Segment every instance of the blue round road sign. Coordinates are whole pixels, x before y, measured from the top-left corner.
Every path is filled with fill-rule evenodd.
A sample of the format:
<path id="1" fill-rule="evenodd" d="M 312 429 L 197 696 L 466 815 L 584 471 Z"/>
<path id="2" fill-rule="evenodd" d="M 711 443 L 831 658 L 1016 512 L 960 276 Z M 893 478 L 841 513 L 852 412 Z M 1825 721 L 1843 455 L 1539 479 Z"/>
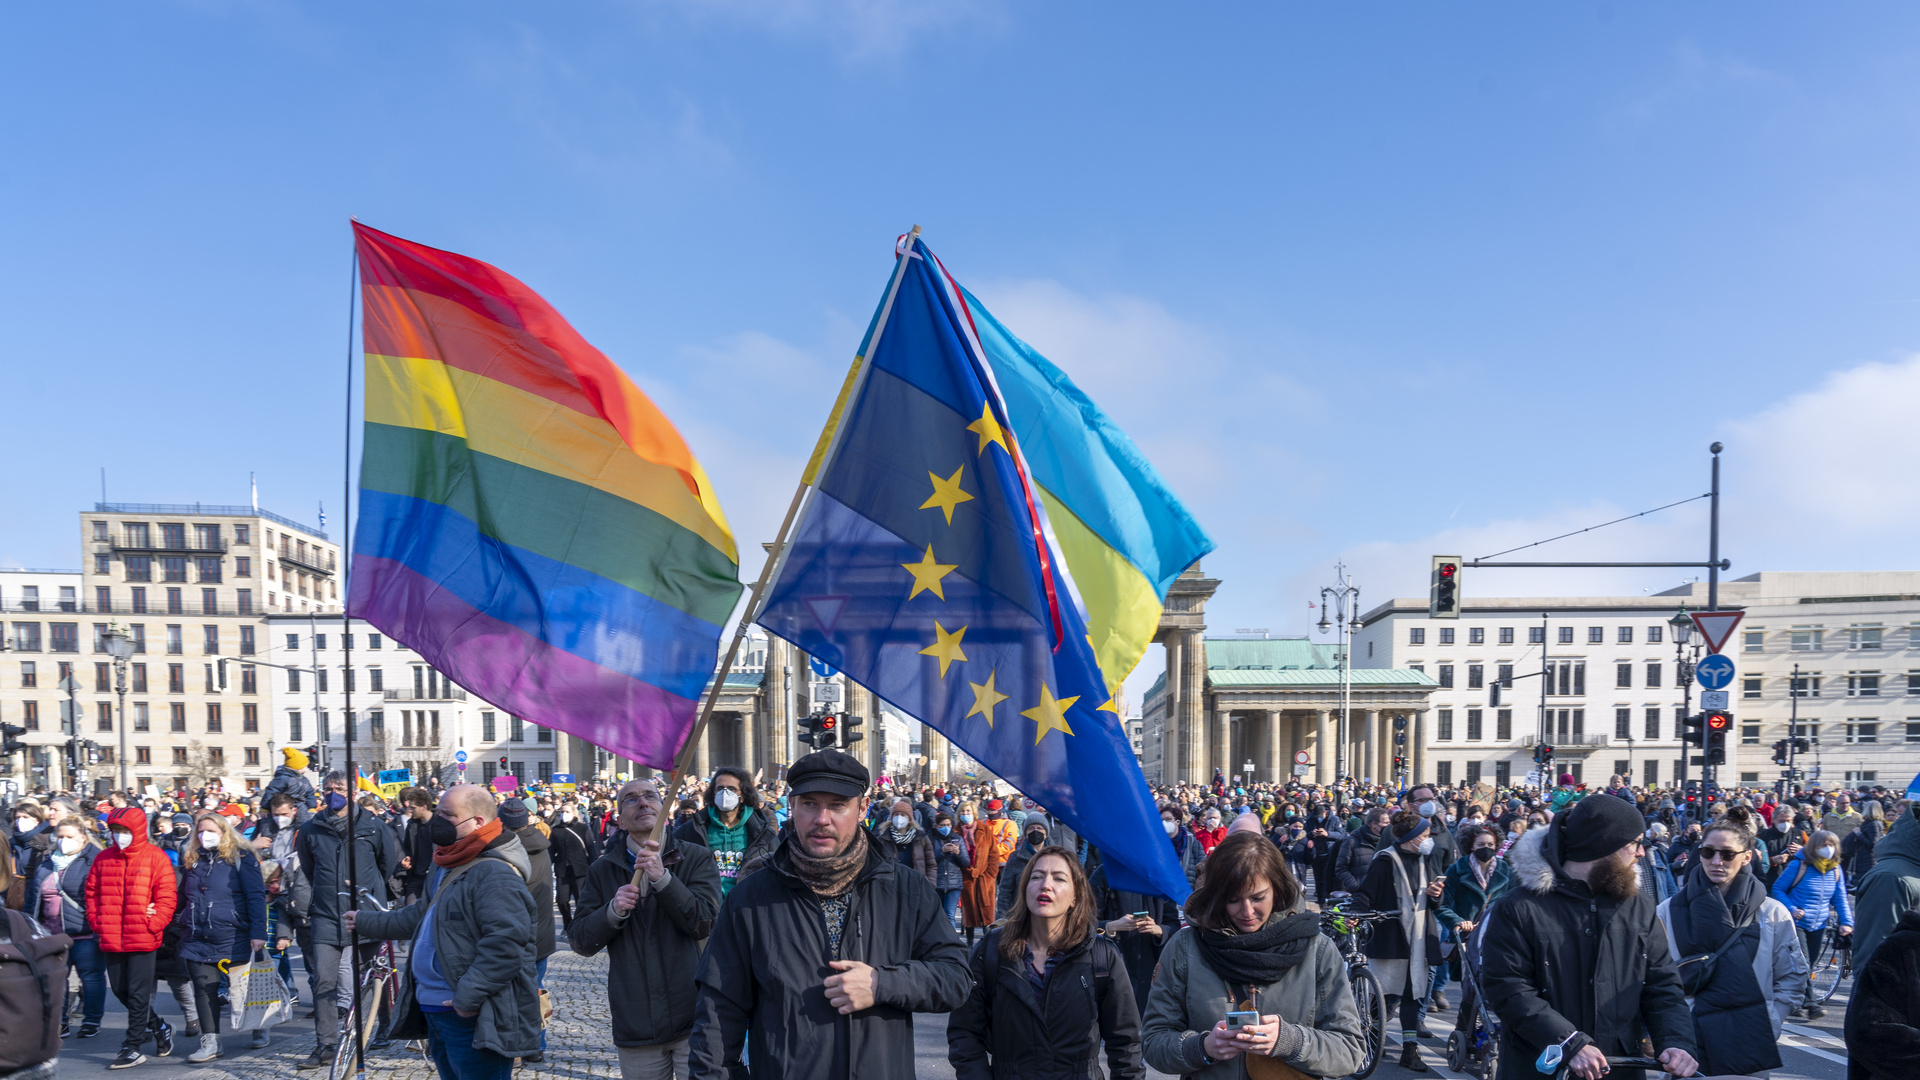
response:
<path id="1" fill-rule="evenodd" d="M 838 673 L 836 669 L 817 656 L 812 656 L 809 661 L 810 666 L 817 677 L 824 678 L 830 678 Z"/>
<path id="2" fill-rule="evenodd" d="M 1735 676 L 1735 665 L 1729 658 L 1720 654 L 1712 654 L 1702 659 L 1695 667 L 1695 681 L 1706 690 L 1722 690 L 1729 687 Z"/>
<path id="3" fill-rule="evenodd" d="M 468 759 L 468 754 L 463 750 L 459 750 L 454 756 L 456 763 L 465 763 Z"/>

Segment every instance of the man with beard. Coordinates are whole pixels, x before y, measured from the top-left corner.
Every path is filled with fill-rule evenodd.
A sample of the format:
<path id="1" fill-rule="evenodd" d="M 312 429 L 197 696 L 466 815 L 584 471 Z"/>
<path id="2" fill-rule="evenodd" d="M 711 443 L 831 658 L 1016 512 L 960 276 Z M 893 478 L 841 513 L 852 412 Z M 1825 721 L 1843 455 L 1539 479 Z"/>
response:
<path id="1" fill-rule="evenodd" d="M 842 750 L 821 750 L 804 756 L 790 768 L 792 826 L 764 870 L 740 880 L 721 909 L 696 977 L 698 992 L 690 1046 L 691 1076 L 705 1080 L 744 1074 L 743 1046 L 754 1076 L 779 1080 L 911 1076 L 916 1071 L 912 1013 L 956 1010 L 967 998 L 972 980 L 965 953 L 932 885 L 882 850 L 862 827 L 871 777 L 866 767 Z"/>
<path id="2" fill-rule="evenodd" d="M 1557 815 L 1549 826 L 1527 831 L 1508 853 L 1519 884 L 1484 915 L 1480 932 L 1482 984 L 1487 1003 L 1503 1023 L 1497 1080 L 1536 1077 L 1535 1062 L 1547 1047 L 1557 1047 L 1580 1080 L 1598 1080 L 1607 1072 L 1606 1057 L 1638 1055 L 1643 1034 L 1650 1037 L 1664 1068 L 1676 1077 L 1693 1076 L 1697 1068 L 1694 1025 L 1652 901 L 1641 894 L 1636 864 L 1644 826 L 1642 816 L 1622 799 L 1588 798 Z M 1614 1080 L 1639 1080 L 1640 1071 L 1621 1069 Z"/>

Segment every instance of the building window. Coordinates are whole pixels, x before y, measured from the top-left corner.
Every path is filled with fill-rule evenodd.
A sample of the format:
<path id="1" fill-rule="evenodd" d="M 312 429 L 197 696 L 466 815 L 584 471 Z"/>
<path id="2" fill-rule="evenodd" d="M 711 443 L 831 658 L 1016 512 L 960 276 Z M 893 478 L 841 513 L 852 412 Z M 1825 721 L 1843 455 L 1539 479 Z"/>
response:
<path id="1" fill-rule="evenodd" d="M 1409 630 L 1409 638 L 1408 643 L 1411 645 L 1421 645 L 1425 644 L 1425 629 L 1421 627 L 1411 627 Z"/>
<path id="2" fill-rule="evenodd" d="M 137 732 L 150 732 L 150 716 L 148 702 L 138 702 L 134 704 L 133 730 Z"/>
<path id="3" fill-rule="evenodd" d="M 1563 661 L 1556 664 L 1548 663 L 1546 678 L 1552 680 L 1547 690 L 1549 694 L 1560 696 L 1585 696 L 1585 661 Z"/>
<path id="4" fill-rule="evenodd" d="M 551 730 L 547 728 L 535 725 L 536 739 L 536 743 L 542 743 L 551 744 L 553 740 Z"/>
<path id="5" fill-rule="evenodd" d="M 1882 629 L 1878 627 L 1867 627 L 1849 629 L 1849 648 L 1856 650 L 1879 650 L 1882 646 Z"/>
<path id="6" fill-rule="evenodd" d="M 1631 708 L 1616 708 L 1615 737 L 1623 740 L 1631 737 Z M 1623 771 L 1617 768 L 1616 772 Z"/>
<path id="7" fill-rule="evenodd" d="M 1645 687 L 1649 689 L 1660 689 L 1663 684 L 1663 663 L 1655 661 L 1645 664 L 1646 670 Z"/>
<path id="8" fill-rule="evenodd" d="M 1906 693 L 1910 696 L 1920 696 L 1920 672 L 1916 672 L 1910 671 L 1906 677 Z"/>
<path id="9" fill-rule="evenodd" d="M 235 576 L 244 578 L 252 576 L 251 571 L 251 561 L 250 557 L 235 557 Z"/>
<path id="10" fill-rule="evenodd" d="M 1758 745 L 1760 741 L 1760 724 L 1753 724 L 1743 724 L 1741 728 L 1741 745 Z"/>
<path id="11" fill-rule="evenodd" d="M 1804 675 L 1797 678 L 1790 677 L 1790 696 L 1800 698 L 1812 697 L 1816 698 L 1821 696 L 1821 687 L 1822 677 L 1817 675 Z"/>
<path id="12" fill-rule="evenodd" d="M 96 691 L 101 693 L 110 692 L 112 688 L 111 667 L 110 663 L 100 662 L 95 664 L 95 677 Z"/>
<path id="13" fill-rule="evenodd" d="M 125 555 L 123 559 L 123 564 L 125 580 L 129 582 L 152 582 L 151 565 L 152 560 L 150 556 L 140 555 Z"/>
<path id="14" fill-rule="evenodd" d="M 168 664 L 168 692 L 176 694 L 184 693 L 184 664 L 178 663 Z"/>
<path id="15" fill-rule="evenodd" d="M 1465 763 L 1465 783 L 1471 785 L 1480 783 L 1482 770 L 1482 763 L 1476 760 Z"/>
<path id="16" fill-rule="evenodd" d="M 1451 741 L 1453 737 L 1453 709 L 1436 709 L 1436 739 L 1440 741 Z"/>
<path id="17" fill-rule="evenodd" d="M 1452 688 L 1454 684 L 1454 666 L 1450 664 L 1441 664 L 1437 666 L 1438 683 L 1441 688 Z"/>
<path id="18" fill-rule="evenodd" d="M 253 604 L 253 593 L 251 589 L 237 589 L 236 594 L 236 614 L 243 615 L 250 615 L 254 613 Z"/>
<path id="19" fill-rule="evenodd" d="M 1819 723 L 1804 723 L 1790 724 L 1789 736 L 1795 738 L 1805 738 L 1815 743 L 1819 742 Z"/>
<path id="20" fill-rule="evenodd" d="M 1503 788 L 1510 786 L 1511 778 L 1511 771 L 1510 762 L 1498 759 L 1495 763 L 1495 778 L 1494 782 L 1496 787 Z"/>
<path id="21" fill-rule="evenodd" d="M 242 709 L 243 733 L 259 733 L 258 707 L 257 703 L 242 703 Z"/>
<path id="22" fill-rule="evenodd" d="M 113 725 L 112 704 L 107 702 L 98 702 L 97 707 L 97 732 L 113 732 Z"/>
<path id="23" fill-rule="evenodd" d="M 108 522 L 104 520 L 95 520 L 90 523 L 92 530 L 92 538 L 94 542 L 107 542 L 109 538 L 108 533 Z"/>
<path id="24" fill-rule="evenodd" d="M 1484 666 L 1480 664 L 1469 664 L 1467 668 L 1467 689 L 1484 689 Z"/>
<path id="25" fill-rule="evenodd" d="M 224 767 L 224 748 L 217 746 L 211 746 L 206 751 L 210 768 L 220 768 Z"/>
<path id="26" fill-rule="evenodd" d="M 288 687 L 289 692 L 299 692 L 301 689 L 301 670 L 291 668 L 286 671 Z"/>
<path id="27" fill-rule="evenodd" d="M 1646 628 L 1645 642 L 1649 644 L 1658 644 L 1663 642 L 1664 634 L 1664 627 L 1660 624 L 1652 624 Z M 1652 768 L 1653 763 L 1650 762 L 1648 775 L 1652 776 L 1657 769 Z"/>
<path id="28" fill-rule="evenodd" d="M 1848 697 L 1879 697 L 1880 674 L 1876 672 L 1855 672 L 1848 675 Z"/>
<path id="29" fill-rule="evenodd" d="M 203 628 L 203 646 L 205 655 L 218 655 L 220 650 L 219 639 L 219 626 L 215 624 L 205 624 Z"/>
<path id="30" fill-rule="evenodd" d="M 1627 760 L 1615 759 L 1613 763 L 1613 775 L 1619 776 L 1624 778 L 1630 774 L 1631 766 L 1631 762 Z"/>
<path id="31" fill-rule="evenodd" d="M 1848 721 L 1845 726 L 1846 730 L 1845 742 L 1849 744 L 1868 744 L 1877 743 L 1877 721 L 1873 720 Z"/>
<path id="32" fill-rule="evenodd" d="M 302 715 L 300 711 L 294 710 L 288 713 L 289 729 L 289 738 L 291 742 L 297 743 L 303 740 L 303 732 Z"/>
<path id="33" fill-rule="evenodd" d="M 1529 644 L 1543 644 L 1545 641 L 1545 627 L 1529 627 L 1528 632 L 1528 640 Z"/>
<path id="34" fill-rule="evenodd" d="M 379 693 L 384 692 L 383 675 L 382 669 L 378 667 L 368 667 L 369 691 Z"/>
<path id="35" fill-rule="evenodd" d="M 519 716 L 509 714 L 509 741 L 516 742 L 524 742 L 524 720 Z"/>
<path id="36" fill-rule="evenodd" d="M 233 526 L 234 532 L 234 544 L 242 546 L 250 546 L 250 525 L 246 524 L 237 524 Z"/>
<path id="37" fill-rule="evenodd" d="M 1756 653 L 1764 651 L 1764 631 L 1758 630 L 1743 631 L 1743 652 Z"/>
<path id="38" fill-rule="evenodd" d="M 380 650 L 383 646 L 383 635 L 379 634 L 368 634 L 368 648 L 371 650 Z"/>
<path id="39" fill-rule="evenodd" d="M 370 738 L 378 741 L 384 736 L 384 709 L 373 709 L 368 712 Z"/>
<path id="40" fill-rule="evenodd" d="M 169 731 L 175 733 L 185 733 L 187 729 L 186 714 L 186 707 L 184 703 L 174 701 L 170 706 L 170 720 Z"/>
<path id="41" fill-rule="evenodd" d="M 1485 640 L 1485 633 L 1484 628 L 1478 627 L 1469 628 L 1469 643 L 1476 645 L 1483 644 Z"/>
<path id="42" fill-rule="evenodd" d="M 37 663 L 32 661 L 21 661 L 20 666 L 20 684 L 23 689 L 37 688 Z"/>
<path id="43" fill-rule="evenodd" d="M 1846 783 L 1873 783 L 1877 781 L 1877 771 L 1846 771 L 1845 776 Z"/>
<path id="44" fill-rule="evenodd" d="M 1643 774 L 1642 783 L 1649 787 L 1657 786 L 1659 782 L 1659 764 L 1657 760 L 1648 759 L 1643 766 Z"/>
<path id="45" fill-rule="evenodd" d="M 14 648 L 19 651 L 26 652 L 41 652 L 41 628 L 39 623 L 25 623 L 15 622 L 13 626 L 14 630 Z"/>
<path id="46" fill-rule="evenodd" d="M 245 750 L 245 764 L 250 767 L 258 767 L 260 764 L 260 751 L 258 747 L 247 747 Z"/>
<path id="47" fill-rule="evenodd" d="M 135 614 L 144 614 L 148 612 L 146 589 L 138 586 L 130 588 L 130 599 L 129 612 Z"/>
<path id="48" fill-rule="evenodd" d="M 136 765 L 152 765 L 151 747 L 141 746 L 135 748 L 136 757 L 135 761 Z"/>
<path id="49" fill-rule="evenodd" d="M 184 748 L 175 746 L 172 750 L 172 763 L 176 765 L 188 765 L 188 751 Z"/>
<path id="50" fill-rule="evenodd" d="M 1823 630 L 1809 628 L 1807 629 L 1794 629 L 1791 633 L 1791 651 L 1823 651 Z"/>
<path id="51" fill-rule="evenodd" d="M 1449 627 L 1444 627 L 1439 630 L 1440 637 L 1439 644 L 1444 645 L 1451 645 L 1455 643 L 1455 633 L 1453 628 Z"/>
<path id="52" fill-rule="evenodd" d="M 323 743 L 331 742 L 331 733 L 330 718 L 327 710 L 316 710 L 316 725 L 319 741 Z"/>
<path id="53" fill-rule="evenodd" d="M 1503 742 L 1510 741 L 1512 737 L 1512 710 L 1508 708 L 1503 708 L 1496 711 L 1496 739 Z"/>
<path id="54" fill-rule="evenodd" d="M 201 589 L 201 613 L 211 615 L 219 614 L 217 589 Z"/>
<path id="55" fill-rule="evenodd" d="M 316 690 L 322 693 L 328 692 L 328 669 L 324 668 L 318 668 L 313 671 Z"/>
<path id="56" fill-rule="evenodd" d="M 222 733 L 223 728 L 220 703 L 209 701 L 206 705 L 206 731 L 211 734 Z"/>
<path id="57" fill-rule="evenodd" d="M 496 716 L 494 712 L 482 710 L 481 714 L 482 732 L 482 741 L 488 743 L 497 742 Z"/>
<path id="58" fill-rule="evenodd" d="M 328 646 L 327 635 L 323 634 L 314 634 L 314 648 L 318 651 L 327 651 Z"/>
<path id="59" fill-rule="evenodd" d="M 286 648 L 290 650 L 297 650 L 300 646 L 300 638 L 298 634 L 286 634 Z"/>
<path id="60" fill-rule="evenodd" d="M 1477 741 L 1483 739 L 1483 710 L 1475 708 L 1466 710 L 1466 738 L 1471 741 Z"/>
<path id="61" fill-rule="evenodd" d="M 197 524 L 194 526 L 196 537 L 196 548 L 200 550 L 216 550 L 221 548 L 220 533 L 220 526 L 216 524 Z"/>
<path id="62" fill-rule="evenodd" d="M 28 701 L 22 703 L 22 725 L 29 731 L 39 731 L 38 702 Z"/>
<path id="63" fill-rule="evenodd" d="M 195 562 L 198 581 L 204 583 L 216 583 L 222 581 L 222 560 L 218 557 L 196 557 Z"/>
<path id="64" fill-rule="evenodd" d="M 1920 721 L 1910 717 L 1905 724 L 1905 742 L 1909 744 L 1920 743 Z"/>
<path id="65" fill-rule="evenodd" d="M 1452 773 L 1452 763 L 1448 761 L 1439 761 L 1435 763 L 1437 783 L 1443 787 L 1451 785 Z"/>
<path id="66" fill-rule="evenodd" d="M 1498 664 L 1496 677 L 1502 688 L 1511 689 L 1513 684 L 1513 664 Z"/>
<path id="67" fill-rule="evenodd" d="M 1632 627 L 1628 626 L 1621 626 L 1617 628 L 1617 643 L 1622 644 L 1632 644 L 1634 639 L 1634 631 Z"/>
<path id="68" fill-rule="evenodd" d="M 1644 737 L 1649 740 L 1659 740 L 1661 736 L 1661 711 L 1659 707 L 1647 707 L 1644 711 Z"/>
<path id="69" fill-rule="evenodd" d="M 167 613 L 176 615 L 184 613 L 183 592 L 181 588 L 171 587 L 166 590 L 167 596 Z"/>
<path id="70" fill-rule="evenodd" d="M 1498 642 L 1501 644 L 1512 644 L 1514 641 L 1514 630 L 1510 627 L 1503 627 L 1498 629 Z"/>
<path id="71" fill-rule="evenodd" d="M 258 693 L 257 674 L 255 665 L 241 665 L 241 694 L 254 694 Z"/>
<path id="72" fill-rule="evenodd" d="M 1604 627 L 1594 626 L 1588 628 L 1587 635 L 1587 642 L 1590 644 L 1604 644 Z"/>
<path id="73" fill-rule="evenodd" d="M 1616 665 L 1616 689 L 1627 689 L 1632 687 L 1633 664 L 1629 663 L 1621 663 Z"/>
<path id="74" fill-rule="evenodd" d="M 78 623 L 49 623 L 49 639 L 50 651 L 57 653 L 78 653 Z"/>
<path id="75" fill-rule="evenodd" d="M 1762 678 L 1742 678 L 1742 699 L 1755 700 L 1762 698 Z"/>
<path id="76" fill-rule="evenodd" d="M 1572 644 L 1574 641 L 1574 628 L 1569 626 L 1558 628 L 1558 641 L 1562 644 Z"/>
<path id="77" fill-rule="evenodd" d="M 551 783 L 553 771 L 553 766 L 551 762 L 542 761 L 538 763 L 538 779 L 542 784 Z"/>

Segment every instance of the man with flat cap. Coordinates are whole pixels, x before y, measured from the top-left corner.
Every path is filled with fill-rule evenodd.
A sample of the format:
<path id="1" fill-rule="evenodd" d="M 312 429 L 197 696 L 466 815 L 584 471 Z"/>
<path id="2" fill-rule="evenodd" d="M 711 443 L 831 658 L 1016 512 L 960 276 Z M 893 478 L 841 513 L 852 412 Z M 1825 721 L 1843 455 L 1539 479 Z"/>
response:
<path id="1" fill-rule="evenodd" d="M 1547 827 L 1527 831 L 1507 855 L 1518 883 L 1488 910 L 1476 935 L 1486 1002 L 1503 1023 L 1496 1080 L 1537 1079 L 1536 1062 L 1547 1048 L 1555 1046 L 1580 1080 L 1601 1080 L 1608 1056 L 1638 1056 L 1643 1035 L 1650 1038 L 1658 1059 L 1672 1076 L 1687 1077 L 1698 1071 L 1694 1024 L 1653 901 L 1641 893 L 1637 869 L 1645 821 L 1631 804 L 1616 798 L 1587 798 L 1556 815 Z M 1617 1069 L 1610 1080 L 1637 1080 L 1642 1070 Z"/>
<path id="2" fill-rule="evenodd" d="M 764 870 L 740 879 L 723 904 L 696 977 L 698 995 L 689 1051 L 695 1080 L 740 1076 L 781 1080 L 842 1080 L 849 1077 L 906 1077 L 914 1075 L 913 1012 L 950 1012 L 966 1000 L 971 982 L 965 951 L 926 875 L 909 870 L 863 828 L 870 780 L 867 768 L 845 752 L 824 749 L 802 757 L 789 769 L 791 828 Z"/>

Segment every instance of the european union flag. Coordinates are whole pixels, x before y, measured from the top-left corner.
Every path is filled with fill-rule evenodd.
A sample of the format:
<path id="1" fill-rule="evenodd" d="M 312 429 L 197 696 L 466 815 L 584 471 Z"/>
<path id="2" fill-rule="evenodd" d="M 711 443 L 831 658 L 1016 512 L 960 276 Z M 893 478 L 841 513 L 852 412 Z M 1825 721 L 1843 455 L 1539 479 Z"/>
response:
<path id="1" fill-rule="evenodd" d="M 869 334 L 864 368 L 837 420 L 834 441 L 758 622 L 844 673 L 902 711 L 932 726 L 1100 848 L 1115 887 L 1183 900 L 1189 891 L 1098 665 L 1063 560 L 1048 534 L 1042 505 L 957 286 L 916 235 L 903 246 L 891 293 Z"/>

